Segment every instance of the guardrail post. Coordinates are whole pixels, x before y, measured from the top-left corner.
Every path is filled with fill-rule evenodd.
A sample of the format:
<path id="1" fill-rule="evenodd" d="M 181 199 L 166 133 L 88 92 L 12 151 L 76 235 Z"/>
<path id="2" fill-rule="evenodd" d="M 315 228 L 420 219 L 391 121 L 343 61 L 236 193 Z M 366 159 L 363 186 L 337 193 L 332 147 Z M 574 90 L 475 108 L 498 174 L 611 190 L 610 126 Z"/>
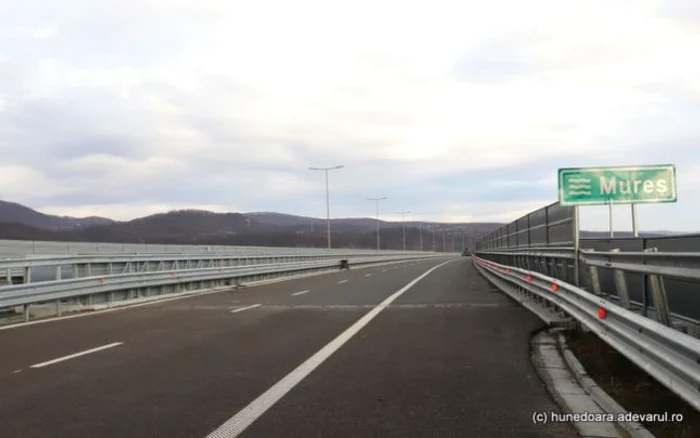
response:
<path id="1" fill-rule="evenodd" d="M 653 302 L 658 322 L 667 326 L 671 327 L 671 319 L 665 286 L 663 279 L 663 277 L 656 275 L 650 275 L 648 276 L 653 298 Z M 650 248 L 645 250 L 645 252 L 657 252 L 657 248 Z"/>
<path id="2" fill-rule="evenodd" d="M 24 270 L 24 283 L 30 283 L 31 281 L 32 268 L 30 267 L 25 267 Z"/>
<path id="3" fill-rule="evenodd" d="M 62 266 L 56 266 L 55 269 L 55 280 L 60 280 L 62 277 Z"/>
<path id="4" fill-rule="evenodd" d="M 628 289 L 627 287 L 625 274 L 624 271 L 616 269 L 614 272 L 614 280 L 618 298 L 619 298 L 621 305 L 626 309 L 630 309 L 631 307 Z M 616 248 L 611 250 L 611 252 L 620 252 L 620 248 Z"/>
<path id="5" fill-rule="evenodd" d="M 56 302 L 56 313 L 58 317 L 62 316 L 62 311 L 61 302 L 62 301 L 58 300 Z"/>
<path id="6" fill-rule="evenodd" d="M 25 304 L 24 306 L 23 304 L 23 314 L 24 322 L 29 322 L 30 318 L 30 306 L 29 304 Z"/>
<path id="7" fill-rule="evenodd" d="M 593 266 L 589 266 L 590 279 L 590 283 L 591 289 L 595 295 L 601 296 L 602 292 L 598 268 L 597 266 Z"/>

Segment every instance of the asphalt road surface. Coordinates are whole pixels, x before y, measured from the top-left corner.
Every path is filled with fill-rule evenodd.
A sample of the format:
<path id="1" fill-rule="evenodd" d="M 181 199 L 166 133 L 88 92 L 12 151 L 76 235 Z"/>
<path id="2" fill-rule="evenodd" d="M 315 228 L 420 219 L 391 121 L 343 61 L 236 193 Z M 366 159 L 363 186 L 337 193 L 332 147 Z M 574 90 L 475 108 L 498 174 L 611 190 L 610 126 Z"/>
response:
<path id="1" fill-rule="evenodd" d="M 0 437 L 138 437 L 463 437 L 576 437 L 576 431 L 568 424 L 534 425 L 531 420 L 533 411 L 558 411 L 529 360 L 529 337 L 541 324 L 537 318 L 499 293 L 478 275 L 467 258 L 443 258 L 434 260 L 358 269 L 199 296 L 76 318 L 0 330 Z"/>

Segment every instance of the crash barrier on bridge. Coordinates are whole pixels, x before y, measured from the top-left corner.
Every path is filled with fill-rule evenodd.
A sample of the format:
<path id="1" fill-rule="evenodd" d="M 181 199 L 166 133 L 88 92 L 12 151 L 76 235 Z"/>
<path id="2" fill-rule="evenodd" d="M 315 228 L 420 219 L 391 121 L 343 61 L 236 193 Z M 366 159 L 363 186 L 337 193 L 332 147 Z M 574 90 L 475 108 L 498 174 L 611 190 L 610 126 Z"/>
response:
<path id="1" fill-rule="evenodd" d="M 184 245 L 162 244 L 142 244 L 91 242 L 64 242 L 40 241 L 0 240 L 0 257 L 7 257 L 31 255 L 89 254 L 116 253 L 149 254 L 187 254 L 210 253 L 245 255 L 269 255 L 273 256 L 281 254 L 288 255 L 340 255 L 350 253 L 367 255 L 374 254 L 387 254 L 387 250 L 354 249 L 342 248 L 330 250 L 326 248 L 274 247 L 217 245 Z M 420 253 L 415 250 L 409 253 Z"/>
<path id="2" fill-rule="evenodd" d="M 552 204 L 544 208 L 524 216 L 481 239 L 475 246 L 474 261 L 480 271 L 493 283 L 532 310 L 531 304 L 544 303 L 573 317 L 700 411 L 700 270 L 700 239 L 699 235 L 605 239 L 580 239 L 577 234 L 578 220 L 575 209 Z"/>
<path id="3" fill-rule="evenodd" d="M 26 272 L 43 267 L 60 274 L 66 264 L 72 266 L 73 277 L 68 279 L 60 277 L 41 281 L 0 286 L 0 309 L 11 309 L 22 305 L 25 322 L 30 317 L 30 305 L 49 303 L 55 304 L 56 316 L 60 316 L 64 304 L 93 305 L 97 303 L 112 303 L 119 300 L 132 300 L 230 285 L 242 280 L 250 281 L 329 270 L 339 268 L 341 257 L 319 256 L 238 257 L 230 256 L 204 257 L 194 255 L 165 257 L 149 255 L 131 256 L 118 255 L 114 256 L 101 255 L 95 256 L 30 258 L 0 262 L 0 271 L 19 268 Z M 431 258 L 439 255 L 431 253 L 413 253 L 395 252 L 379 256 L 365 256 L 352 252 L 346 252 L 342 258 L 350 265 L 357 265 Z M 27 279 L 31 280 L 31 274 L 27 274 Z"/>
<path id="4" fill-rule="evenodd" d="M 700 340 L 682 333 L 663 324 L 628 310 L 619 305 L 559 279 L 530 269 L 495 262 L 476 255 L 473 260 L 478 269 L 493 283 L 513 297 L 535 298 L 541 300 L 571 316 L 687 402 L 700 412 Z M 658 274 L 665 270 L 657 266 L 649 269 Z"/>

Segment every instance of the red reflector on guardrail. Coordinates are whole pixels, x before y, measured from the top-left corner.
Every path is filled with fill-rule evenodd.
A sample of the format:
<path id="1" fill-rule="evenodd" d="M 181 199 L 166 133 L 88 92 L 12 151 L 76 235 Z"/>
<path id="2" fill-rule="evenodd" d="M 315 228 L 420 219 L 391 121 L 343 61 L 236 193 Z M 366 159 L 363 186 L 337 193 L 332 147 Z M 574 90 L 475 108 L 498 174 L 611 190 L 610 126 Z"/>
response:
<path id="1" fill-rule="evenodd" d="M 171 277 L 174 277 L 175 275 L 174 271 L 173 273 L 172 271 L 170 274 Z"/>
<path id="2" fill-rule="evenodd" d="M 525 281 L 532 282 L 533 280 L 533 276 L 531 275 L 527 275 L 525 279 L 527 280 Z"/>
<path id="3" fill-rule="evenodd" d="M 103 278 L 101 278 L 97 281 L 99 281 L 99 283 L 103 284 L 105 283 L 105 279 Z"/>
<path id="4" fill-rule="evenodd" d="M 558 284 L 554 283 L 551 285 L 551 289 L 553 292 L 557 292 L 559 290 L 560 286 Z"/>
<path id="5" fill-rule="evenodd" d="M 508 268 L 507 270 L 506 268 L 506 273 L 510 274 L 511 272 L 512 274 L 512 269 Z"/>
<path id="6" fill-rule="evenodd" d="M 605 319 L 607 316 L 607 310 L 603 308 L 599 308 L 598 311 L 598 317 L 601 319 Z"/>

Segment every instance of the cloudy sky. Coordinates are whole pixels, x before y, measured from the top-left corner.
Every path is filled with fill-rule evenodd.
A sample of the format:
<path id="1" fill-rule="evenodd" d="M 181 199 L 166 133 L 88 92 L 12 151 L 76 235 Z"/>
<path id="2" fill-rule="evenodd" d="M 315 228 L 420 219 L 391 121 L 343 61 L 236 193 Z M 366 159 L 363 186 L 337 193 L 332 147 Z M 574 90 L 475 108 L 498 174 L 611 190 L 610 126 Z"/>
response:
<path id="1" fill-rule="evenodd" d="M 679 203 L 639 207 L 641 229 L 700 230 L 700 3 L 696 0 L 492 0 L 374 1 L 102 0 L 0 0 L 0 199 L 20 202 L 50 214 L 101 215 L 123 220 L 176 208 L 204 208 L 216 211 L 270 211 L 325 216 L 324 174 L 307 170 L 308 166 L 347 166 L 331 173 L 332 216 L 373 216 L 374 206 L 366 197 L 389 196 L 382 204 L 383 218 L 397 218 L 396 212 L 410 210 L 414 219 L 450 221 L 508 221 L 557 199 L 556 168 L 596 165 L 674 163 L 678 169 Z M 589 229 L 607 228 L 607 208 L 583 208 L 583 226 Z M 628 207 L 620 207 L 614 215 L 618 229 L 629 229 Z"/>

